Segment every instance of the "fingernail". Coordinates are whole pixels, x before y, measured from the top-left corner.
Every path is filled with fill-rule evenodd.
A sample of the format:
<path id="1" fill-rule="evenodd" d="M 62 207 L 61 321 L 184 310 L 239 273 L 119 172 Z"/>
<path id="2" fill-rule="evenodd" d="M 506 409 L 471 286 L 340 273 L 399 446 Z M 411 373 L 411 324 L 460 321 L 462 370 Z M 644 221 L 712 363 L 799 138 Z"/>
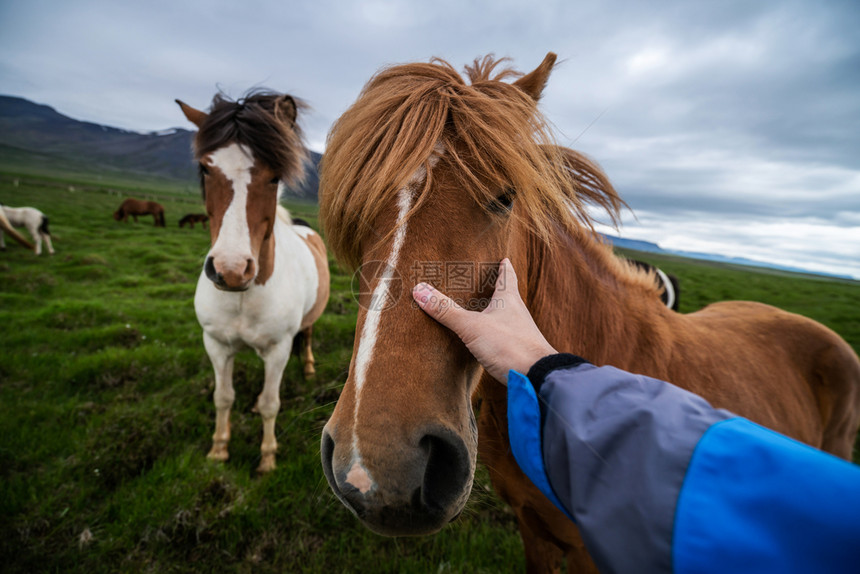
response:
<path id="1" fill-rule="evenodd" d="M 431 291 L 432 287 L 427 284 L 422 282 L 416 285 L 413 290 L 413 296 L 418 302 L 423 304 L 427 302 L 430 296 Z"/>

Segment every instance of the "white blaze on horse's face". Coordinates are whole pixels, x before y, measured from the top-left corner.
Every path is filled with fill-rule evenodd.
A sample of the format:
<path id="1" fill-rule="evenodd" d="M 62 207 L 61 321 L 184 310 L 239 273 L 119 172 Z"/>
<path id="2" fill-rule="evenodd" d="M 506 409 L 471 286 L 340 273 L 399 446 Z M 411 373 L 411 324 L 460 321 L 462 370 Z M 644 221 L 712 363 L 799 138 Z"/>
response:
<path id="1" fill-rule="evenodd" d="M 271 232 L 272 216 L 258 209 L 250 210 L 249 205 L 255 206 L 258 202 L 248 202 L 252 193 L 259 192 L 258 187 L 274 187 L 272 210 L 274 210 L 277 193 L 277 182 L 265 180 L 262 186 L 253 184 L 255 179 L 261 179 L 259 172 L 266 171 L 255 164 L 251 151 L 245 146 L 234 143 L 206 155 L 202 163 L 207 168 L 205 178 L 206 205 L 211 221 L 212 246 L 206 261 L 205 272 L 217 287 L 224 290 L 239 291 L 246 290 L 258 276 L 261 240 Z M 264 180 L 269 174 L 262 174 Z"/>
<path id="2" fill-rule="evenodd" d="M 400 190 L 398 194 L 398 206 L 397 229 L 390 254 L 371 296 L 371 305 L 368 309 L 358 343 L 358 348 L 355 354 L 354 377 L 355 391 L 354 426 L 358 426 L 358 416 L 361 393 L 365 380 L 368 366 L 373 358 L 381 316 L 383 312 L 382 303 L 388 299 L 393 275 L 398 263 L 399 256 L 407 231 L 407 225 L 404 220 L 411 207 L 414 193 L 413 185 L 421 183 L 424 178 L 423 169 L 411 179 L 411 185 Z M 374 486 L 373 480 L 361 463 L 360 447 L 358 441 L 358 434 L 354 432 L 352 447 L 353 451 L 352 456 L 354 461 L 350 470 L 346 477 L 346 483 L 365 494 Z"/>
<path id="3" fill-rule="evenodd" d="M 376 240 L 367 243 L 362 261 L 376 270 L 359 274 L 362 284 L 353 360 L 346 384 L 332 416 L 324 430 L 321 451 L 324 472 L 336 496 L 374 531 L 387 535 L 415 535 L 436 532 L 460 513 L 470 493 L 475 465 L 477 434 L 469 396 L 478 372 L 477 364 L 454 334 L 431 320 L 412 302 L 410 282 L 416 263 L 433 260 L 457 261 L 459 251 L 435 251 L 433 238 L 426 235 L 446 225 L 465 230 L 474 216 L 485 217 L 480 210 L 462 212 L 455 219 L 439 211 L 433 199 L 416 211 L 417 196 L 428 174 L 421 167 L 396 195 L 374 226 Z M 438 190 L 439 179 L 435 177 L 433 195 L 451 198 L 463 195 L 454 185 Z M 439 157 L 430 157 L 429 165 L 432 169 Z"/>
<path id="4" fill-rule="evenodd" d="M 355 372 L 355 381 L 357 397 L 356 402 L 356 415 L 358 410 L 358 403 L 365 378 L 367 367 L 372 358 L 376 342 L 380 319 L 383 311 L 381 303 L 387 300 L 394 272 L 398 264 L 399 256 L 407 231 L 407 225 L 404 220 L 412 205 L 413 187 L 405 187 L 398 192 L 398 208 L 397 229 L 390 254 L 383 270 L 383 274 L 379 279 L 371 297 L 371 306 L 368 310 L 366 319 L 363 326 L 356 355 Z"/>
<path id="5" fill-rule="evenodd" d="M 412 206 L 416 189 L 423 184 L 427 176 L 425 168 L 421 166 L 412 176 L 407 185 L 398 192 L 397 201 L 398 213 L 396 223 L 396 230 L 390 254 L 371 296 L 371 304 L 367 312 L 358 343 L 358 348 L 355 355 L 355 371 L 354 380 L 356 391 L 354 418 L 357 426 L 361 393 L 364 383 L 368 366 L 373 358 L 381 316 L 385 307 L 384 303 L 391 296 L 389 292 L 394 274 L 399 262 L 400 253 L 406 237 L 408 225 L 406 221 L 406 217 Z M 358 443 L 357 432 L 353 436 L 353 454 L 355 461 L 346 480 L 364 493 L 374 484 L 360 463 L 360 448 Z M 437 143 L 435 154 L 430 157 L 430 167 L 436 164 L 444 148 Z M 357 485 L 356 481 L 361 482 L 362 486 Z"/>

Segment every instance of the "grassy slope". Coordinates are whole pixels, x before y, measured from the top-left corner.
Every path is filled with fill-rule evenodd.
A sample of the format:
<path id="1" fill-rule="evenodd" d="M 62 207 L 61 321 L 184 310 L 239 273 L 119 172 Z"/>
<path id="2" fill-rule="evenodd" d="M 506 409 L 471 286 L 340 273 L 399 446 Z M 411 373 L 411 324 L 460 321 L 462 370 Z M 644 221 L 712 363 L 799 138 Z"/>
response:
<path id="1" fill-rule="evenodd" d="M 369 533 L 333 498 L 319 466 L 319 437 L 344 381 L 352 348 L 357 307 L 349 292 L 350 277 L 333 265 L 332 299 L 316 330 L 317 381 L 303 382 L 297 360 L 288 365 L 282 390 L 282 410 L 278 419 L 279 467 L 272 475 L 256 478 L 260 432 L 259 416 L 250 413 L 263 376 L 262 363 L 250 352 L 237 358 L 231 461 L 221 465 L 205 460 L 213 427 L 212 376 L 192 307 L 194 288 L 209 236 L 200 229 L 177 229 L 180 215 L 199 209 L 182 189 L 159 188 L 167 211 L 168 229 L 154 229 L 150 219 L 124 225 L 109 218 L 121 198 L 112 194 L 24 183 L 17 187 L 0 177 L 0 203 L 38 206 L 50 215 L 57 255 L 39 259 L 13 244 L 0 257 L 0 453 L 0 560 L 7 572 L 69 571 L 92 572 L 141 571 L 164 572 L 232 571 L 283 572 L 477 572 L 522 571 L 523 557 L 512 513 L 491 493 L 485 470 L 480 471 L 465 515 L 434 537 L 389 540 Z M 717 299 L 740 298 L 763 300 L 813 317 L 831 326 L 860 350 L 860 287 L 857 283 L 828 281 L 637 254 L 682 277 L 682 311 L 690 311 Z M 314 207 L 295 203 L 291 211 L 317 225 Z"/>

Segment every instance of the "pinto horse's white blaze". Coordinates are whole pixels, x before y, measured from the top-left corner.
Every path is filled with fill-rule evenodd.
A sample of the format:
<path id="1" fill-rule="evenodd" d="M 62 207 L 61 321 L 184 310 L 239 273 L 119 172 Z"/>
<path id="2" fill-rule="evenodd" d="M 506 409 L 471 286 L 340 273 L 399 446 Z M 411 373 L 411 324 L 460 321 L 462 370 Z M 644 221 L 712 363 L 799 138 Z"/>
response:
<path id="1" fill-rule="evenodd" d="M 223 265 L 243 269 L 249 259 L 253 258 L 247 216 L 248 187 L 252 180 L 251 171 L 254 165 L 253 153 L 245 146 L 233 143 L 210 154 L 207 163 L 211 166 L 219 169 L 232 185 L 233 197 L 223 216 L 218 236 L 210 252 L 210 256 L 221 260 Z"/>

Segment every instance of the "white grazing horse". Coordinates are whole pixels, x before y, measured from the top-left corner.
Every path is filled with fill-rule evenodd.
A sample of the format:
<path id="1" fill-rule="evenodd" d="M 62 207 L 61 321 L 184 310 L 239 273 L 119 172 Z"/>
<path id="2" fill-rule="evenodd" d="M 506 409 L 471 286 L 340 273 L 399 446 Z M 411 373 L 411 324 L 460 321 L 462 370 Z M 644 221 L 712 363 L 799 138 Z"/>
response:
<path id="1" fill-rule="evenodd" d="M 42 241 L 44 240 L 49 253 L 53 255 L 55 253 L 52 243 L 50 232 L 48 226 L 48 218 L 38 209 L 31 207 L 18 207 L 18 208 L 2 205 L 0 208 L 3 212 L 5 218 L 11 226 L 21 228 L 26 228 L 33 238 L 35 245 L 35 254 L 39 256 L 42 252 Z M 5 249 L 4 228 L 0 225 L 0 248 Z M 14 233 L 14 230 L 6 229 L 7 232 Z"/>

